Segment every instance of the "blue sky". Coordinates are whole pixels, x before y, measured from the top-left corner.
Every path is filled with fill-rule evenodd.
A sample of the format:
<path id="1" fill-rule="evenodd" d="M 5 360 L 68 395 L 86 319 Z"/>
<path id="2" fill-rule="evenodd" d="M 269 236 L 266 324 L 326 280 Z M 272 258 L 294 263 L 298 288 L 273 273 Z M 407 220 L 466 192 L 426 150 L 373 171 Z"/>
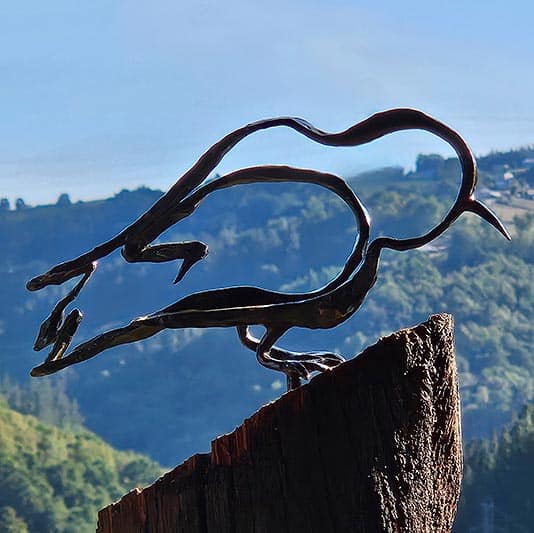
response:
<path id="1" fill-rule="evenodd" d="M 73 200 L 106 197 L 122 189 L 143 185 L 165 189 L 211 144 L 227 132 L 247 122 L 275 115 L 300 115 L 324 130 L 341 130 L 377 111 L 398 106 L 419 108 L 452 125 L 464 135 L 476 153 L 534 143 L 534 3 L 526 1 L 421 2 L 319 1 L 164 1 L 23 1 L 0 4 L 0 197 L 21 197 L 31 204 L 55 202 L 60 194 L 66 191 Z M 348 175 L 372 167 L 396 164 L 411 166 L 418 152 L 448 153 L 447 146 L 424 133 L 402 133 L 361 148 L 341 149 L 319 147 L 289 131 L 258 133 L 226 157 L 220 168 L 221 172 L 252 164 L 277 163 L 310 167 Z"/>

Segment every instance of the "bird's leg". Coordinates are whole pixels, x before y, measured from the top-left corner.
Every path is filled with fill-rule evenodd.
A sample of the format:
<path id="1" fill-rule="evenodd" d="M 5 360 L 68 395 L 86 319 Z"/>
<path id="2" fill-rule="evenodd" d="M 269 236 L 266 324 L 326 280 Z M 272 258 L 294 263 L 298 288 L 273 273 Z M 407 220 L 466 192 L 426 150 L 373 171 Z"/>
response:
<path id="1" fill-rule="evenodd" d="M 280 371 L 286 374 L 288 391 L 301 385 L 301 379 L 309 379 L 312 372 L 321 372 L 333 368 L 343 362 L 344 358 L 337 354 L 326 352 L 295 352 L 275 347 L 274 344 L 288 329 L 268 328 L 261 341 L 253 336 L 246 326 L 239 326 L 237 330 L 241 341 L 245 346 L 256 351 L 257 360 L 265 367 Z"/>
<path id="2" fill-rule="evenodd" d="M 287 373 L 286 376 L 287 391 L 290 391 L 298 388 L 302 385 L 300 376 L 296 373 Z"/>
<path id="3" fill-rule="evenodd" d="M 298 364 L 289 364 L 283 361 L 275 359 L 271 356 L 271 350 L 276 342 L 288 329 L 277 329 L 267 328 L 266 333 L 258 344 L 256 352 L 256 356 L 259 363 L 268 368 L 286 373 L 287 387 L 288 391 L 300 386 L 301 382 L 301 378 L 308 379 L 308 373 L 304 366 Z"/>
<path id="4" fill-rule="evenodd" d="M 329 352 L 296 352 L 284 349 L 273 345 L 269 352 L 270 357 L 282 362 L 294 362 L 303 365 L 308 373 L 325 371 L 334 368 L 346 360 L 341 355 Z M 237 326 L 237 330 L 240 341 L 246 347 L 257 352 L 260 342 L 251 332 L 250 327 L 246 326 Z M 288 390 L 296 388 L 293 383 L 289 383 L 290 377 L 288 374 Z M 298 375 L 295 377 L 300 380 Z M 299 386 L 301 381 L 298 381 Z"/>
<path id="5" fill-rule="evenodd" d="M 270 355 L 280 360 L 292 360 L 310 364 L 311 365 L 324 365 L 320 368 L 310 368 L 310 371 L 324 370 L 328 368 L 332 368 L 345 361 L 344 357 L 336 353 L 319 351 L 307 352 L 297 352 L 273 346 L 270 351 Z M 242 344 L 253 351 L 257 350 L 260 340 L 253 335 L 249 326 L 237 326 L 237 330 L 239 338 Z"/>
<path id="6" fill-rule="evenodd" d="M 208 249 L 207 245 L 199 241 L 187 241 L 176 243 L 148 244 L 142 247 L 137 244 L 127 244 L 121 249 L 121 253 L 125 260 L 129 262 L 153 262 L 157 263 L 171 261 L 178 259 L 183 259 L 182 265 L 174 281 L 175 284 L 180 281 L 194 264 L 205 257 L 208 253 Z"/>

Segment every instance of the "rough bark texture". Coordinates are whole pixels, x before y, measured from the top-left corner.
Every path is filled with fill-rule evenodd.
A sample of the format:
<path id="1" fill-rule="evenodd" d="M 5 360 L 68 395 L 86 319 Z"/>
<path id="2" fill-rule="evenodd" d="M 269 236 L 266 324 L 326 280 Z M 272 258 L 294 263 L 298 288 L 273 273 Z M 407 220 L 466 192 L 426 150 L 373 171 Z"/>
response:
<path id="1" fill-rule="evenodd" d="M 453 341 L 453 318 L 448 315 L 436 315 L 417 327 L 400 331 L 380 340 L 357 357 L 332 371 L 319 375 L 308 384 L 263 407 L 233 432 L 214 440 L 210 454 L 194 456 L 145 489 L 132 491 L 119 501 L 101 510 L 98 517 L 98 533 L 197 532 L 343 533 L 350 532 L 446 532 L 451 530 L 460 489 L 462 462 L 459 400 Z"/>

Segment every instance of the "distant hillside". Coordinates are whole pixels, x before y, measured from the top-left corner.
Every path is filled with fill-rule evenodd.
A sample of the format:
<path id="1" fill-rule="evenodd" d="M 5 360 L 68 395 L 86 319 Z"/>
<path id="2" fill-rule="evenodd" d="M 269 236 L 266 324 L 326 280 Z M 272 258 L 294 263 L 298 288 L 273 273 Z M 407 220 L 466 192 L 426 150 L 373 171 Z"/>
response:
<path id="1" fill-rule="evenodd" d="M 534 502 L 532 498 L 532 480 L 534 476 L 534 404 L 526 405 L 498 437 L 470 442 L 465 448 L 465 470 L 459 510 L 455 524 L 455 532 L 481 532 L 490 531 L 510 533 L 531 533 L 534 522 Z"/>
<path id="2" fill-rule="evenodd" d="M 482 158 L 481 189 L 500 193 L 491 200 L 497 208 L 510 210 L 514 240 L 508 244 L 495 230 L 472 215 L 465 214 L 445 236 L 422 251 L 384 254 L 378 282 L 362 308 L 351 320 L 331 331 L 296 330 L 282 338 L 281 345 L 294 349 L 331 349 L 351 357 L 379 336 L 426 319 L 432 313 L 446 311 L 455 315 L 463 401 L 464 427 L 467 437 L 489 435 L 508 419 L 509 413 L 532 399 L 534 388 L 534 364 L 532 357 L 533 201 L 521 196 L 528 185 L 528 171 L 518 172 L 515 161 L 526 164 L 532 150 L 525 149 L 518 159 L 516 152 L 500 154 L 495 165 Z M 167 231 L 161 242 L 200 238 L 210 246 L 210 255 L 194 267 L 179 285 L 171 285 L 180 264 L 126 264 L 118 253 L 100 261 L 98 270 L 76 302 L 85 315 L 76 343 L 166 305 L 195 290 L 245 284 L 297 292 L 320 286 L 339 272 L 354 242 L 356 230 L 353 217 L 335 195 L 317 187 L 299 184 L 260 184 L 237 187 L 212 194 L 193 216 Z M 240 346 L 235 331 L 187 329 L 165 332 L 146 341 L 108 351 L 97 358 L 45 380 L 60 385 L 77 401 L 87 426 L 117 447 L 144 451 L 165 464 L 175 464 L 195 452 L 206 450 L 212 437 L 232 429 L 245 416 L 283 391 L 283 377 L 258 365 L 253 354 Z M 163 193 L 144 188 L 134 191 L 123 191 L 111 199 L 71 204 L 64 196 L 57 205 L 29 208 L 20 204 L 16 210 L 0 209 L 1 282 L 0 287 L 0 372 L 20 382 L 28 381 L 28 371 L 44 357 L 31 349 L 40 322 L 67 288 L 54 286 L 31 294 L 23 287 L 29 278 L 110 238 L 147 209 Z M 454 198 L 458 185 L 458 166 L 455 160 L 422 155 L 413 173 L 391 168 L 351 179 L 350 184 L 371 211 L 373 235 L 414 236 L 435 225 Z M 495 189 L 505 172 L 516 171 L 517 177 L 505 180 L 506 189 Z"/>
<path id="3" fill-rule="evenodd" d="M 4 533 L 23 533 L 27 531 L 38 533 L 72 533 L 95 532 L 97 511 L 135 486 L 142 486 L 150 483 L 162 472 L 157 464 L 143 456 L 128 452 L 118 452 L 95 435 L 79 426 L 66 429 L 44 423 L 31 415 L 24 415 L 10 408 L 4 396 L 0 395 L 0 530 Z"/>

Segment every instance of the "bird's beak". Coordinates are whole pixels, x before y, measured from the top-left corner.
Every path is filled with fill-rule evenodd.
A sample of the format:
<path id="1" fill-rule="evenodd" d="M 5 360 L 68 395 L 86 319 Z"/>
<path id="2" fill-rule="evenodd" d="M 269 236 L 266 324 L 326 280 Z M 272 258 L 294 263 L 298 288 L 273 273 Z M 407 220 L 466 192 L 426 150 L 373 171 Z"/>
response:
<path id="1" fill-rule="evenodd" d="M 465 206 L 465 210 L 469 211 L 476 214 L 485 220 L 498 230 L 507 240 L 511 240 L 511 236 L 497 216 L 486 206 L 481 202 L 471 197 Z"/>

